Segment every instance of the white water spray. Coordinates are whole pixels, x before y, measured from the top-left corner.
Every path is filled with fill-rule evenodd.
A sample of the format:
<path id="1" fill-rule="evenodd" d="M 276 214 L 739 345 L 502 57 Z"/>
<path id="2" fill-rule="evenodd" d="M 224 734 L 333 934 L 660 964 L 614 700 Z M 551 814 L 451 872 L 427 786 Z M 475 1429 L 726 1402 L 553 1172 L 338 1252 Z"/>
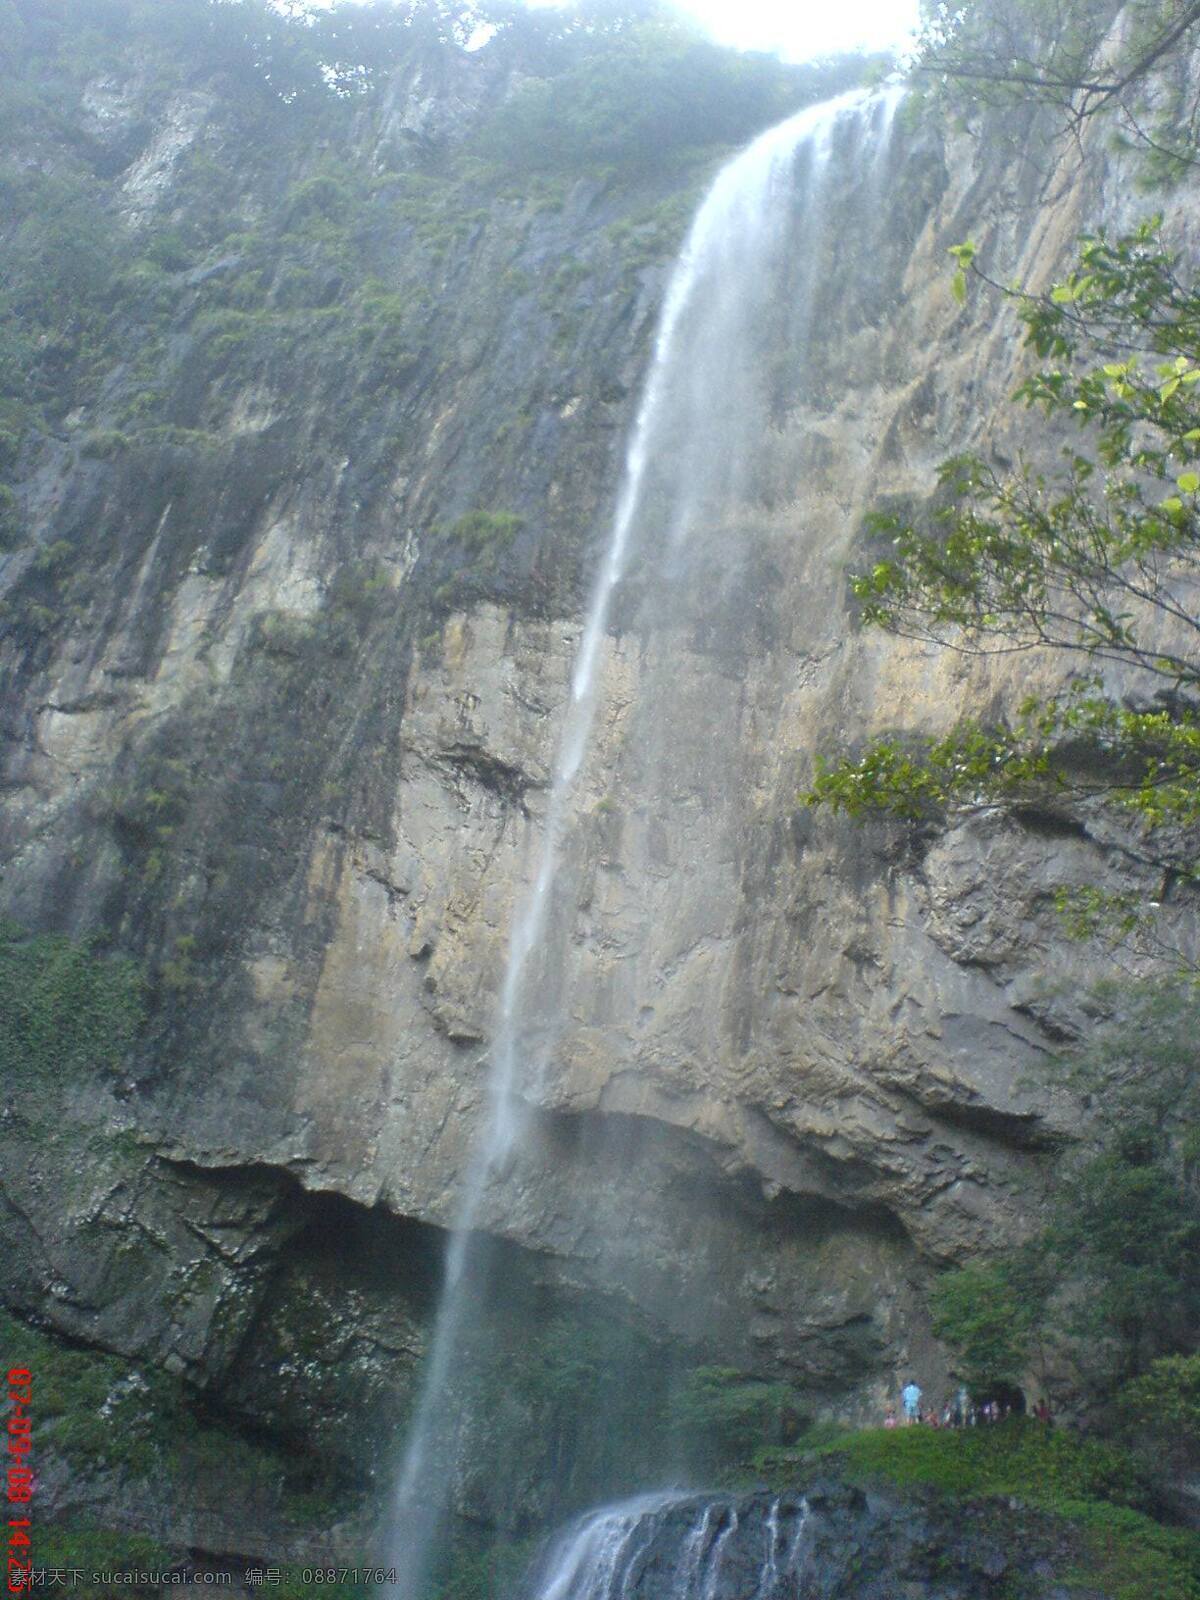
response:
<path id="1" fill-rule="evenodd" d="M 539 1600 L 614 1600 L 627 1585 L 633 1550 L 642 1548 L 653 1533 L 657 1516 L 680 1500 L 678 1492 L 641 1496 L 589 1514 L 560 1543 L 551 1558 Z"/>
<path id="2" fill-rule="evenodd" d="M 765 1507 L 761 1499 L 736 1503 L 725 1497 L 708 1497 L 678 1492 L 643 1496 L 590 1512 L 564 1531 L 550 1547 L 521 1594 L 527 1600 L 709 1600 L 730 1594 L 753 1595 L 753 1600 L 791 1600 L 800 1592 L 799 1583 L 811 1567 L 804 1534 L 810 1520 L 807 1502 L 800 1497 L 776 1497 Z M 747 1553 L 762 1538 L 768 1545 L 766 1557 L 759 1560 L 757 1575 Z M 781 1553 L 783 1521 L 796 1521 L 796 1533 Z"/>
<path id="3" fill-rule="evenodd" d="M 627 450 L 608 546 L 593 590 L 577 651 L 534 873 L 512 927 L 490 1055 L 486 1114 L 468 1166 L 446 1262 L 444 1287 L 395 1495 L 390 1561 L 398 1570 L 397 1600 L 417 1600 L 449 1493 L 451 1471 L 446 1444 L 456 1422 L 448 1387 L 462 1335 L 470 1242 L 489 1186 L 502 1177 L 519 1147 L 531 1083 L 523 1033 L 531 958 L 542 948 L 554 894 L 564 832 L 589 746 L 612 602 L 634 556 L 671 562 L 707 510 L 736 496 L 753 455 L 750 436 L 762 409 L 754 401 L 754 339 L 780 270 L 783 245 L 795 220 L 790 210 L 795 175 L 805 161 L 808 210 L 820 204 L 830 152 L 840 121 L 851 117 L 886 134 L 900 91 L 872 98 L 859 90 L 827 104 L 807 109 L 761 136 L 719 172 L 694 219 L 668 285 L 647 378 Z M 665 522 L 651 528 L 646 504 L 652 498 L 668 507 Z"/>

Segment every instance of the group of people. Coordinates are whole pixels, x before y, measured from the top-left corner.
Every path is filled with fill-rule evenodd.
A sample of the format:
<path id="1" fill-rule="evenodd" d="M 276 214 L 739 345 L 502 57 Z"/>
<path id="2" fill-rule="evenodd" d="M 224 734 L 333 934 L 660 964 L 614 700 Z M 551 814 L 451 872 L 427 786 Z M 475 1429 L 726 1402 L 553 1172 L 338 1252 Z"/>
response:
<path id="1" fill-rule="evenodd" d="M 901 1389 L 901 1407 L 905 1424 L 922 1424 L 937 1428 L 958 1428 L 1005 1421 L 1015 1413 L 1012 1405 L 995 1399 L 973 1402 L 966 1387 L 960 1387 L 954 1396 L 939 1410 L 936 1406 L 922 1410 L 922 1391 L 917 1383 L 910 1379 Z M 1051 1415 L 1047 1401 L 1043 1396 L 1031 1412 L 1040 1421 L 1050 1423 Z M 895 1407 L 888 1407 L 884 1423 L 884 1428 L 894 1428 L 899 1424 Z"/>

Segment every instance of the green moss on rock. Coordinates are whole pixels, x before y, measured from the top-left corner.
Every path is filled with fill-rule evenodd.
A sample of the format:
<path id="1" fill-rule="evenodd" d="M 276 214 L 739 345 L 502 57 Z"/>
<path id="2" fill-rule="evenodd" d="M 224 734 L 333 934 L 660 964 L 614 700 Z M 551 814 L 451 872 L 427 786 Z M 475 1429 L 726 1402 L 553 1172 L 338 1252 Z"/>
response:
<path id="1" fill-rule="evenodd" d="M 359 1488 L 330 1474 L 327 1460 L 297 1448 L 294 1441 L 276 1448 L 266 1437 L 249 1438 L 228 1420 L 205 1411 L 199 1398 L 178 1378 L 97 1349 L 68 1344 L 0 1312 L 0 1339 L 7 1365 L 27 1368 L 34 1375 L 31 1412 L 35 1420 L 32 1461 L 36 1471 L 51 1457 L 63 1463 L 70 1476 L 72 1504 L 88 1498 L 89 1483 L 98 1483 L 105 1503 L 123 1498 L 113 1494 L 112 1474 L 127 1491 L 141 1484 L 145 1489 L 132 1497 L 165 1508 L 191 1502 L 199 1485 L 221 1485 L 222 1503 L 256 1510 L 259 1520 L 301 1533 L 317 1532 L 353 1515 L 362 1506 Z M 127 1529 L 97 1529 L 97 1536 L 121 1542 L 128 1537 Z"/>
<path id="2" fill-rule="evenodd" d="M 53 934 L 30 937 L 12 924 L 0 924 L 0 1074 L 9 1082 L 64 1082 L 99 1071 L 116 1072 L 133 1044 L 143 1013 L 143 978 L 136 964 L 120 955 L 102 954 L 96 944 Z"/>

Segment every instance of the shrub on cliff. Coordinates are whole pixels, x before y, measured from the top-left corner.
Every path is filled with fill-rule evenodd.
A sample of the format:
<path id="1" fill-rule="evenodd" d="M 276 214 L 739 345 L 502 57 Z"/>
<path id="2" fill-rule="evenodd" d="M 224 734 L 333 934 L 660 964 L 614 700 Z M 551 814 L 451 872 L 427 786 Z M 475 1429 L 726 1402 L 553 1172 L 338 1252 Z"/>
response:
<path id="1" fill-rule="evenodd" d="M 91 944 L 56 935 L 27 936 L 12 923 L 0 924 L 0 1077 L 11 1083 L 37 1079 L 68 1081 L 97 1070 L 117 1071 L 131 1047 L 143 1012 L 143 981 L 139 969 L 125 957 L 100 955 Z"/>
<path id="2" fill-rule="evenodd" d="M 1158 1464 L 1172 1471 L 1194 1471 L 1200 1463 L 1200 1354 L 1164 1357 L 1152 1363 L 1146 1372 L 1127 1386 L 1120 1395 L 1120 1414 L 1127 1432 Z"/>
<path id="3" fill-rule="evenodd" d="M 523 85 L 492 118 L 481 153 L 524 170 L 583 170 L 607 166 L 623 169 L 661 165 L 687 152 L 741 142 L 799 106 L 825 98 L 860 81 L 869 61 L 859 56 L 789 68 L 771 57 L 736 52 L 716 46 L 673 18 L 637 22 L 622 31 L 591 39 L 561 71 Z"/>
<path id="4" fill-rule="evenodd" d="M 785 1411 L 789 1410 L 795 1398 L 786 1384 L 766 1382 L 731 1368 L 706 1366 L 694 1368 L 683 1381 L 676 1401 L 675 1422 L 683 1451 L 698 1469 L 711 1470 L 750 1457 L 758 1446 L 778 1442 Z"/>
<path id="5" fill-rule="evenodd" d="M 931 1295 L 934 1333 L 958 1352 L 957 1372 L 973 1390 L 983 1394 L 1000 1384 L 1019 1385 L 1027 1366 L 1040 1308 L 1039 1296 L 1031 1294 L 1018 1268 L 1018 1257 L 987 1263 L 975 1263 L 941 1276 Z"/>

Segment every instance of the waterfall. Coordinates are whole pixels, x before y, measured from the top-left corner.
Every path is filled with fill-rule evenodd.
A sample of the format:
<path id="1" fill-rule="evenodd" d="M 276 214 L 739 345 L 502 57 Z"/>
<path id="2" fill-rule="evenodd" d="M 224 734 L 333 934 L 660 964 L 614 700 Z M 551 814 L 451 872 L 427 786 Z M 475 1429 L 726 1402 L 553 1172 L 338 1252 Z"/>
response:
<path id="1" fill-rule="evenodd" d="M 533 1573 L 522 1600 L 794 1600 L 800 1579 L 810 1566 L 806 1533 L 810 1518 L 808 1502 L 800 1495 L 760 1496 L 741 1501 L 675 1493 L 633 1499 L 586 1514 L 557 1539 Z"/>
<path id="2" fill-rule="evenodd" d="M 628 445 L 608 543 L 588 606 L 573 669 L 532 877 L 512 926 L 489 1060 L 486 1115 L 472 1148 L 447 1257 L 442 1295 L 396 1488 L 389 1560 L 398 1570 L 397 1600 L 418 1600 L 446 1504 L 454 1471 L 449 1443 L 457 1423 L 452 1379 L 464 1329 L 472 1240 L 491 1186 L 503 1182 L 520 1150 L 523 1128 L 551 1044 L 547 1018 L 557 1000 L 536 971 L 557 899 L 563 899 L 560 864 L 581 770 L 586 764 L 615 597 L 625 581 L 642 583 L 642 614 L 655 623 L 670 616 L 680 573 L 697 530 L 716 525 L 747 488 L 764 424 L 760 376 L 785 270 L 789 349 L 801 352 L 807 342 L 817 267 L 815 250 L 793 271 L 786 246 L 824 204 L 833 152 L 842 137 L 883 152 L 900 91 L 872 96 L 860 90 L 799 113 L 761 136 L 720 170 L 696 213 L 668 284 L 651 360 Z M 621 1568 L 633 1548 L 620 1541 L 645 1513 L 608 1511 L 578 1537 L 597 1540 L 596 1571 Z M 715 1543 L 694 1553 L 701 1566 L 688 1593 L 707 1596 L 722 1542 L 733 1537 L 737 1514 L 714 1530 Z M 597 1588 L 546 1588 L 545 1595 L 599 1600 L 619 1592 Z"/>

